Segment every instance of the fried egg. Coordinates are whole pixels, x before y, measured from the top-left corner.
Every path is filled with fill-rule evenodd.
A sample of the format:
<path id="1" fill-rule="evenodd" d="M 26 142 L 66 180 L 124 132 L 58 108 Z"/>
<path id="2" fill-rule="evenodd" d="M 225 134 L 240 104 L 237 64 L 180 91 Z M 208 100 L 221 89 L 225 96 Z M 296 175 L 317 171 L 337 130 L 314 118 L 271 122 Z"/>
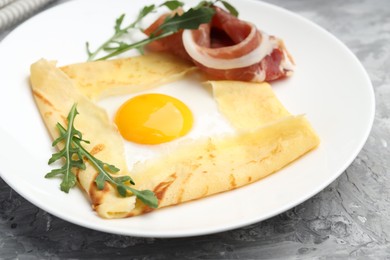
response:
<path id="1" fill-rule="evenodd" d="M 193 118 L 192 113 L 188 107 L 181 101 L 173 97 L 163 94 L 154 93 L 139 95 L 128 100 L 119 108 L 115 116 L 115 122 L 122 137 L 129 141 L 141 144 L 158 144 L 168 142 L 185 135 L 189 132 L 193 124 Z"/>
<path id="2" fill-rule="evenodd" d="M 173 151 L 179 146 L 184 143 L 201 138 L 206 138 L 213 136 L 228 134 L 232 134 L 236 131 L 229 121 L 220 112 L 217 104 L 214 99 L 210 86 L 205 86 L 198 80 L 189 77 L 178 81 L 163 85 L 155 89 L 142 91 L 126 95 L 114 96 L 103 99 L 98 102 L 98 105 L 106 110 L 112 122 L 114 122 L 123 138 L 126 154 L 126 158 L 129 169 L 137 162 L 143 162 Z"/>

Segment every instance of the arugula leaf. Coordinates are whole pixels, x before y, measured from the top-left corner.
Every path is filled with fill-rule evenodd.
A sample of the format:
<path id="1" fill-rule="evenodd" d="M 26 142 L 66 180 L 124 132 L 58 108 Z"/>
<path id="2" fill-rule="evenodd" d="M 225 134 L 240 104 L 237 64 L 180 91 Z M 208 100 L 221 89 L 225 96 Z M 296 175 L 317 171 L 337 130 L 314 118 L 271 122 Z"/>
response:
<path id="1" fill-rule="evenodd" d="M 231 5 L 231 4 L 224 0 L 219 0 L 223 5 L 230 13 L 236 17 L 238 17 L 239 13 L 236 8 Z"/>
<path id="2" fill-rule="evenodd" d="M 181 15 L 176 14 L 172 17 L 168 17 L 159 27 L 156 31 L 158 32 L 161 31 L 165 33 L 168 32 L 173 32 L 173 33 L 177 32 L 181 29 L 198 29 L 200 25 L 206 23 L 210 22 L 212 18 L 215 13 L 214 9 L 207 7 L 201 7 L 197 9 L 192 8 L 187 11 Z"/>
<path id="3" fill-rule="evenodd" d="M 123 20 L 125 16 L 125 14 L 123 14 L 118 18 L 116 19 L 114 28 L 115 32 L 115 33 L 119 33 L 121 31 L 121 27 Z"/>
<path id="4" fill-rule="evenodd" d="M 57 169 L 53 169 L 52 171 L 45 175 L 46 178 L 50 178 L 59 175 L 63 175 L 62 181 L 60 185 L 61 190 L 68 193 L 70 189 L 76 185 L 77 181 L 75 174 L 72 172 L 72 168 L 85 169 L 85 165 L 82 159 L 82 155 L 79 150 L 74 148 L 72 144 L 72 139 L 76 139 L 79 143 L 82 139 L 82 136 L 80 132 L 76 130 L 73 126 L 74 119 L 78 112 L 77 113 L 76 105 L 73 105 L 67 119 L 70 126 L 66 131 L 58 122 L 56 126 L 59 130 L 60 134 L 58 138 L 52 142 L 52 146 L 56 145 L 60 142 L 64 142 L 64 147 L 59 152 L 55 153 L 51 157 L 48 162 L 49 165 L 62 158 L 65 158 L 65 163 L 61 168 Z"/>
<path id="5" fill-rule="evenodd" d="M 153 208 L 157 208 L 158 206 L 158 200 L 154 193 L 152 191 L 148 190 L 141 190 L 141 191 L 130 188 L 132 187 L 126 186 L 124 186 L 128 189 L 139 199 L 146 205 L 147 205 Z"/>
<path id="6" fill-rule="evenodd" d="M 199 2 L 197 6 L 194 8 L 206 7 L 210 7 L 214 6 L 219 2 L 223 3 L 222 4 L 227 10 L 231 14 L 237 17 L 238 17 L 239 14 L 236 8 L 229 3 L 228 1 L 224 0 L 220 0 L 208 1 L 204 0 L 200 2 Z"/>
<path id="7" fill-rule="evenodd" d="M 167 1 L 160 5 L 161 6 L 165 6 L 169 8 L 169 9 L 173 11 L 174 10 L 178 8 L 183 6 L 185 4 L 183 3 L 182 2 L 173 0 L 174 1 Z"/>
<path id="8" fill-rule="evenodd" d="M 150 13 L 155 11 L 156 9 L 156 7 L 153 3 L 152 5 L 146 6 L 142 9 L 141 10 L 136 20 L 136 21 L 132 24 L 137 23 L 146 16 Z"/>
<path id="9" fill-rule="evenodd" d="M 123 197 L 127 195 L 129 191 L 147 205 L 153 208 L 158 208 L 158 199 L 152 191 L 148 190 L 139 191 L 129 186 L 129 184 L 134 185 L 134 182 L 130 176 L 123 176 L 113 177 L 110 173 L 116 173 L 121 170 L 113 165 L 103 162 L 92 155 L 81 145 L 81 142 L 90 143 L 87 141 L 82 139 L 82 134 L 74 128 L 74 122 L 75 118 L 78 113 L 75 103 L 68 114 L 68 129 L 64 128 L 60 123 L 56 125 L 60 133 L 59 137 L 53 141 L 53 146 L 63 142 L 65 147 L 58 152 L 53 154 L 49 161 L 50 164 L 62 158 L 66 159 L 64 165 L 58 169 L 54 169 L 44 177 L 49 178 L 62 174 L 61 190 L 68 193 L 70 189 L 76 185 L 77 179 L 73 171 L 75 169 L 87 169 L 84 162 L 85 158 L 98 172 L 95 182 L 98 189 L 103 190 L 106 182 L 108 182 L 116 186 L 118 193 Z"/>

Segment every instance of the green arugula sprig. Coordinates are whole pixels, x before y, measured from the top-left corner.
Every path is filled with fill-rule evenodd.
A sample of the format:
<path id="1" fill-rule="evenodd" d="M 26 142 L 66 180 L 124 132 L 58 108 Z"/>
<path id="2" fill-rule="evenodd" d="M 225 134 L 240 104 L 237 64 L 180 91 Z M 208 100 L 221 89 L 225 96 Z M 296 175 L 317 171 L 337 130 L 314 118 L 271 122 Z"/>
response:
<path id="1" fill-rule="evenodd" d="M 203 7 L 201 6 L 209 7 L 213 7 L 216 3 L 221 2 L 226 9 L 233 15 L 236 17 L 238 17 L 239 13 L 238 13 L 237 9 L 228 2 L 224 0 L 215 0 L 213 1 L 202 1 L 196 6 L 199 7 Z"/>
<path id="2" fill-rule="evenodd" d="M 60 134 L 58 138 L 54 141 L 52 145 L 55 146 L 61 142 L 64 142 L 64 147 L 58 152 L 53 154 L 48 163 L 51 164 L 60 159 L 64 158 L 65 162 L 62 168 L 54 169 L 45 176 L 47 178 L 63 175 L 60 187 L 62 191 L 68 193 L 70 189 L 76 185 L 77 179 L 73 171 L 75 169 L 86 169 L 85 161 L 87 160 L 98 172 L 95 182 L 99 190 L 103 189 L 106 181 L 116 186 L 118 193 L 125 198 L 129 191 L 133 194 L 145 204 L 153 208 L 157 208 L 158 204 L 158 200 L 153 192 L 149 190 L 145 190 L 139 191 L 129 186 L 129 184 L 134 185 L 134 182 L 130 176 L 125 176 L 113 177 L 110 173 L 116 173 L 120 170 L 113 165 L 103 162 L 92 155 L 81 145 L 81 142 L 89 143 L 89 141 L 82 139 L 82 135 L 74 126 L 74 122 L 75 118 L 78 113 L 76 104 L 74 104 L 71 109 L 67 117 L 68 123 L 68 129 L 64 128 L 60 123 L 56 125 Z"/>
<path id="3" fill-rule="evenodd" d="M 86 167 L 83 161 L 81 151 L 74 146 L 74 142 L 78 144 L 83 141 L 81 133 L 74 128 L 73 125 L 74 119 L 77 113 L 76 106 L 73 106 L 67 118 L 70 127 L 66 131 L 59 122 L 56 126 L 59 130 L 60 134 L 58 138 L 52 143 L 52 146 L 55 146 L 61 142 L 64 142 L 64 147 L 59 152 L 55 153 L 51 157 L 48 162 L 49 165 L 62 158 L 64 158 L 65 162 L 62 167 L 58 169 L 54 169 L 44 177 L 49 178 L 62 174 L 63 176 L 62 181 L 60 187 L 62 191 L 68 193 L 70 189 L 76 185 L 77 181 L 76 177 L 72 170 L 73 168 L 80 169 L 84 170 Z M 87 143 L 89 141 L 85 141 Z"/>
<path id="4" fill-rule="evenodd" d="M 122 36 L 128 33 L 130 29 L 137 29 L 141 30 L 141 28 L 137 28 L 137 26 L 142 19 L 149 14 L 156 11 L 160 7 L 167 6 L 170 10 L 174 10 L 184 5 L 182 2 L 176 1 L 167 1 L 158 6 L 153 4 L 142 8 L 134 22 L 128 25 L 129 26 L 121 27 L 126 14 L 123 14 L 116 19 L 114 29 L 114 34 L 106 41 L 93 52 L 90 49 L 89 42 L 86 42 L 86 47 L 88 55 L 88 60 L 94 60 L 98 54 L 102 51 L 111 51 L 120 48 L 122 48 L 127 45 L 125 42 L 119 40 Z M 139 48 L 137 45 L 133 48 Z"/>
<path id="5" fill-rule="evenodd" d="M 122 24 L 125 17 L 125 13 L 115 20 L 114 34 L 94 51 L 91 51 L 89 42 L 86 43 L 86 47 L 89 61 L 96 60 L 97 55 L 102 51 L 109 53 L 104 56 L 97 59 L 98 60 L 104 60 L 113 57 L 130 50 L 137 49 L 142 53 L 145 46 L 152 42 L 169 36 L 183 29 L 197 29 L 201 24 L 210 22 L 216 11 L 212 8 L 217 2 L 221 2 L 226 9 L 234 16 L 238 16 L 238 11 L 230 4 L 224 0 L 202 1 L 196 6 L 181 14 L 182 15 L 176 14 L 172 16 L 168 16 L 152 35 L 140 41 L 133 43 L 129 43 L 119 40 L 120 38 L 129 33 L 132 29 L 143 30 L 137 27 L 141 20 L 149 14 L 156 11 L 161 7 L 166 7 L 172 11 L 184 5 L 182 2 L 174 0 L 170 1 L 167 1 L 158 6 L 154 5 L 145 6 L 139 13 L 135 21 L 129 25 L 123 27 Z"/>

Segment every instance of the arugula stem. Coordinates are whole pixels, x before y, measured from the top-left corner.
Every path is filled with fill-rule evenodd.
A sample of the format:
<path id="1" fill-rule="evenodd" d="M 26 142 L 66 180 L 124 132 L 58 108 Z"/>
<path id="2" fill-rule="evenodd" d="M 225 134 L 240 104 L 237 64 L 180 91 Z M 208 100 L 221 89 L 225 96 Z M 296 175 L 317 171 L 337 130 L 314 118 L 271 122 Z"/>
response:
<path id="1" fill-rule="evenodd" d="M 89 53 L 89 54 L 88 60 L 86 61 L 90 61 L 94 60 L 98 53 L 104 49 L 110 42 L 118 38 L 120 36 L 117 34 L 115 34 L 105 42 L 94 51 L 95 52 Z M 89 44 L 87 42 L 86 46 L 88 50 L 88 48 Z"/>
<path id="2" fill-rule="evenodd" d="M 108 54 L 107 55 L 97 59 L 98 60 L 104 60 L 120 54 L 132 49 L 136 49 L 137 48 L 142 47 L 154 41 L 159 39 L 164 38 L 173 34 L 175 32 L 167 32 L 156 36 L 150 37 L 135 43 L 126 45 L 122 47 L 115 50 L 115 51 Z"/>
<path id="3" fill-rule="evenodd" d="M 98 53 L 105 49 L 109 44 L 113 42 L 120 37 L 126 33 L 129 29 L 134 28 L 134 26 L 140 21 L 138 20 L 136 21 L 130 25 L 116 33 L 112 36 L 100 46 L 93 52 L 89 54 L 88 61 L 90 61 L 94 60 Z M 88 47 L 88 44 L 87 45 Z"/>
<path id="4" fill-rule="evenodd" d="M 67 169 L 71 169 L 72 165 L 72 159 L 71 146 L 71 142 L 73 135 L 72 130 L 70 127 L 67 131 L 65 130 L 67 132 L 66 137 L 65 147 L 66 155 L 66 167 Z M 73 105 L 71 109 L 71 113 L 69 113 L 68 121 L 72 126 L 74 121 L 76 113 L 76 105 Z M 70 175 L 70 171 L 71 170 L 67 171 Z"/>
<path id="5" fill-rule="evenodd" d="M 140 13 L 137 18 L 134 22 L 122 29 L 118 28 L 116 29 L 114 34 L 107 40 L 102 44 L 93 52 L 89 52 L 88 49 L 89 45 L 87 42 L 87 50 L 89 54 L 88 61 L 90 61 L 94 60 L 98 53 L 108 47 L 110 43 L 114 42 L 117 39 L 127 33 L 128 33 L 128 30 L 133 29 L 135 28 L 138 23 L 142 20 L 144 16 Z M 117 21 L 118 24 L 118 22 L 121 24 L 124 17 L 124 13 Z"/>
<path id="6" fill-rule="evenodd" d="M 95 158 L 82 146 L 76 143 L 74 145 L 81 150 L 82 155 L 84 155 L 93 166 L 97 169 L 99 173 L 104 173 L 105 176 L 111 183 L 116 184 L 115 180 L 113 179 L 111 175 L 106 173 L 106 171 L 103 167 L 103 166 L 97 163 Z"/>

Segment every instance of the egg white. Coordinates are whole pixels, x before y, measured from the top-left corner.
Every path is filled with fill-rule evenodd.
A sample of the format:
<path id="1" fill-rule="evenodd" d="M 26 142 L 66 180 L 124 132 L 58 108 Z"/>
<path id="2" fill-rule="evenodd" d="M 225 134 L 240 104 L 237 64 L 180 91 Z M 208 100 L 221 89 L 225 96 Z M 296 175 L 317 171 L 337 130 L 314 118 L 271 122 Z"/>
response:
<path id="1" fill-rule="evenodd" d="M 106 110 L 111 121 L 114 123 L 114 118 L 118 109 L 124 102 L 133 97 L 143 94 L 156 93 L 165 94 L 176 98 L 183 102 L 191 111 L 193 115 L 193 127 L 186 135 L 169 142 L 155 145 L 147 145 L 139 144 L 128 141 L 123 138 L 125 149 L 127 165 L 130 170 L 135 163 L 145 161 L 162 155 L 162 154 L 171 152 L 182 143 L 201 138 L 205 138 L 212 136 L 231 134 L 235 132 L 234 128 L 230 124 L 224 116 L 219 112 L 217 104 L 213 97 L 211 87 L 203 85 L 196 76 L 188 76 L 181 80 L 152 89 L 138 92 L 133 94 L 109 97 L 98 102 L 98 105 Z"/>

